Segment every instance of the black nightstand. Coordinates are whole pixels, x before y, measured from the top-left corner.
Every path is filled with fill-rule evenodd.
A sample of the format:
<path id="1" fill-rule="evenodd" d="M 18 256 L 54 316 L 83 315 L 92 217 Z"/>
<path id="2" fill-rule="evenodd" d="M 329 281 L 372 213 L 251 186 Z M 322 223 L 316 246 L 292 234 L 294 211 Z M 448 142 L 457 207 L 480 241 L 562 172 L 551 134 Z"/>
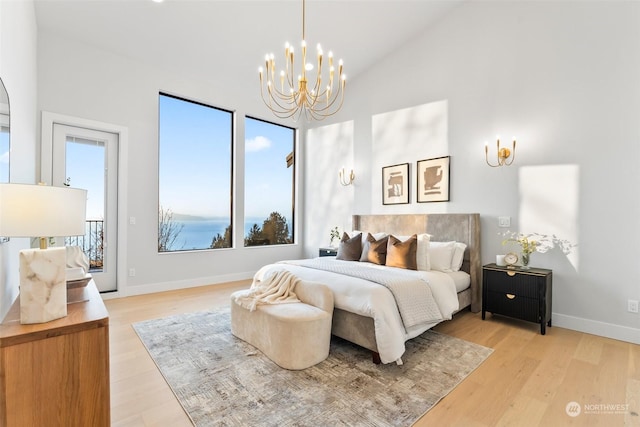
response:
<path id="1" fill-rule="evenodd" d="M 337 248 L 323 247 L 325 248 L 319 248 L 319 255 L 320 257 L 331 256 L 336 256 L 337 254 Z"/>
<path id="2" fill-rule="evenodd" d="M 545 325 L 551 326 L 552 300 L 552 270 L 536 268 L 527 269 L 500 267 L 494 263 L 483 266 L 483 288 L 482 317 L 484 321 L 486 311 L 494 313 L 541 324 L 540 329 L 542 335 L 546 333 Z"/>

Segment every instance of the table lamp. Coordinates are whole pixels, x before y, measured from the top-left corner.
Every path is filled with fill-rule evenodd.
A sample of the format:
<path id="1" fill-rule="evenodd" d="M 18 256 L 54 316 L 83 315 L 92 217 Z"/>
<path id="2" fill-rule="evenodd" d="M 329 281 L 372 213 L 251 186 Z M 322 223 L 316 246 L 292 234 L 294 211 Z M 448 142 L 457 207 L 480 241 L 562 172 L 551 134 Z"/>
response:
<path id="1" fill-rule="evenodd" d="M 20 251 L 20 320 L 22 324 L 42 323 L 67 316 L 66 259 L 66 247 L 47 248 L 47 238 L 52 237 L 65 237 L 85 234 L 87 191 L 75 188 L 25 184 L 11 184 L 0 184 L 0 237 L 40 237 L 40 248 L 25 249 Z"/>

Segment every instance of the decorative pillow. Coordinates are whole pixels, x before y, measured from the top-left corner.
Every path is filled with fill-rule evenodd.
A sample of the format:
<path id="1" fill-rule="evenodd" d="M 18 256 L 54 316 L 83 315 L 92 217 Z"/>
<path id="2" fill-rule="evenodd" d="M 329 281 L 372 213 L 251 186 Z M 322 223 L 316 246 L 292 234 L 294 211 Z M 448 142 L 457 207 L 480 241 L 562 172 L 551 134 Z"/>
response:
<path id="1" fill-rule="evenodd" d="M 428 253 L 431 235 L 426 233 L 417 234 L 417 247 L 416 258 L 417 270 L 424 271 L 429 271 L 430 269 Z M 414 236 L 394 236 L 401 241 L 406 241 Z"/>
<path id="2" fill-rule="evenodd" d="M 428 254 L 430 243 L 430 235 L 425 233 L 417 235 L 417 251 L 416 256 L 417 270 L 424 271 L 430 271 L 430 266 Z"/>
<path id="3" fill-rule="evenodd" d="M 377 240 L 381 239 L 386 236 L 387 236 L 387 234 L 383 232 L 370 233 L 365 231 L 354 230 L 350 232 L 348 232 L 348 233 L 350 237 L 354 237 L 356 235 L 361 234 L 362 236 L 362 245 L 366 244 L 368 234 L 370 234 Z"/>
<path id="4" fill-rule="evenodd" d="M 467 246 L 466 244 L 459 242 L 455 242 L 454 247 L 451 264 L 451 271 L 459 271 L 462 266 L 464 258 L 464 252 Z"/>
<path id="5" fill-rule="evenodd" d="M 413 235 L 406 240 L 402 241 L 392 235 L 390 235 L 388 239 L 387 250 L 387 254 L 385 264 L 387 266 L 415 270 L 417 270 L 416 256 L 418 243 L 417 235 Z"/>
<path id="6" fill-rule="evenodd" d="M 362 253 L 360 260 L 362 262 L 369 262 L 381 265 L 385 265 L 386 260 L 386 256 L 388 236 L 386 236 L 378 240 L 377 240 L 368 232 L 367 238 L 363 246 Z"/>
<path id="7" fill-rule="evenodd" d="M 362 237 L 360 233 L 350 238 L 348 234 L 345 232 L 339 245 L 337 253 L 336 259 L 340 260 L 351 261 L 359 261 L 362 253 Z"/>
<path id="8" fill-rule="evenodd" d="M 445 242 L 436 242 L 430 241 L 429 246 L 429 259 L 430 269 L 445 272 L 451 272 L 451 266 L 455 244 L 455 241 Z"/>

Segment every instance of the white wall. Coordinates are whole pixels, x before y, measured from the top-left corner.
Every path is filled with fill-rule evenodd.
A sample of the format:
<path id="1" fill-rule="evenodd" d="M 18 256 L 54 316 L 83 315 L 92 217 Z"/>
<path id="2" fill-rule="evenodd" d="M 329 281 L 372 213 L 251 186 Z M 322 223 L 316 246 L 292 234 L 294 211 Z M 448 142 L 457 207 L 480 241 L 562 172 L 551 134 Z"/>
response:
<path id="1" fill-rule="evenodd" d="M 259 98 L 255 98 L 254 86 L 244 94 L 238 87 L 218 80 L 214 76 L 198 75 L 197 70 L 182 70 L 178 67 L 165 68 L 146 64 L 86 45 L 81 42 L 44 32 L 39 35 L 39 110 L 114 124 L 128 129 L 127 168 L 121 171 L 121 177 L 126 183 L 126 201 L 119 207 L 125 210 L 124 218 L 136 217 L 136 225 L 131 225 L 125 220 L 126 236 L 119 241 L 119 248 L 126 251 L 126 262 L 118 267 L 126 271 L 135 267 L 136 277 L 121 275 L 118 283 L 119 295 L 128 295 L 250 278 L 260 266 L 277 260 L 299 258 L 302 250 L 300 245 L 243 248 L 243 227 L 236 227 L 235 241 L 241 246 L 235 249 L 157 254 L 158 160 L 158 95 L 161 91 L 237 111 L 237 140 L 234 170 L 238 178 L 234 194 L 235 224 L 243 224 L 243 176 L 244 132 L 242 126 L 244 113 L 259 118 L 264 114 L 264 107 Z"/>
<path id="2" fill-rule="evenodd" d="M 23 1 L 0 1 L 0 75 L 7 90 L 10 102 L 11 149 L 10 160 L 10 181 L 20 183 L 35 183 L 36 133 L 36 106 L 37 100 L 36 67 L 37 29 L 33 2 L 29 0 Z M 28 246 L 27 239 L 13 239 L 8 243 L 0 245 L 0 320 L 18 295 L 18 250 Z"/>
<path id="3" fill-rule="evenodd" d="M 313 254 L 327 242 L 330 227 L 347 227 L 350 213 L 479 212 L 482 216 L 484 262 L 490 262 L 504 250 L 497 235 L 497 216 L 511 216 L 513 230 L 544 232 L 559 229 L 581 246 L 569 258 L 557 252 L 533 255 L 533 264 L 554 269 L 554 324 L 637 342 L 639 317 L 626 312 L 626 299 L 640 299 L 634 245 L 640 235 L 637 161 L 640 149 L 637 121 L 640 104 L 640 4 L 635 2 L 525 2 L 468 2 L 455 9 L 439 24 L 380 63 L 373 71 L 350 80 L 344 110 L 311 131 L 305 155 L 304 204 L 305 246 L 241 249 L 226 251 L 158 255 L 155 250 L 157 191 L 157 91 L 162 90 L 248 114 L 263 111 L 252 91 L 239 91 L 237 86 L 220 84 L 213 77 L 153 67 L 50 34 L 39 34 L 38 109 L 121 125 L 129 129 L 126 216 L 136 216 L 138 225 L 127 226 L 127 268 L 135 267 L 138 275 L 118 285 L 127 294 L 227 280 L 247 275 L 267 261 Z M 381 156 L 372 147 L 396 143 L 397 149 L 390 151 L 389 163 L 408 162 L 444 155 L 451 155 L 451 203 L 417 204 L 412 190 L 411 205 L 383 207 L 379 201 Z M 442 153 L 442 143 L 406 146 L 403 139 L 413 135 L 408 123 L 423 131 L 431 125 L 421 114 L 400 125 L 389 123 L 391 135 L 397 134 L 397 142 L 382 141 L 373 130 L 374 116 L 401 111 L 413 112 L 446 103 L 446 153 Z M 512 167 L 490 168 L 484 164 L 483 142 L 498 134 L 519 136 L 516 162 Z M 336 174 L 341 165 L 350 168 L 351 160 L 357 175 L 354 187 L 338 187 Z M 3 1 L 2 57 L 4 61 L 5 34 L 35 34 L 35 30 L 15 29 L 6 32 Z M 242 179 L 236 188 L 236 222 L 242 217 Z M 569 182 L 549 182 L 548 176 L 568 177 Z M 242 158 L 242 143 L 237 148 L 237 158 Z M 243 170 L 241 163 L 236 165 L 239 178 Z M 240 127 L 237 140 L 245 139 Z"/>
<path id="4" fill-rule="evenodd" d="M 483 263 L 494 262 L 497 253 L 504 253 L 497 225 L 497 216 L 511 216 L 513 231 L 555 233 L 580 245 L 568 258 L 559 251 L 532 255 L 533 265 L 554 269 L 553 321 L 556 325 L 640 343 L 640 315 L 626 312 L 627 299 L 640 299 L 639 270 L 635 249 L 640 234 L 638 185 L 640 181 L 640 134 L 638 124 L 640 103 L 640 3 L 636 2 L 467 2 L 451 12 L 444 20 L 351 83 L 340 115 L 308 132 L 318 133 L 336 123 L 349 122 L 354 133 L 342 139 L 353 139 L 353 151 L 358 179 L 351 213 L 477 212 L 481 213 Z M 413 189 L 409 206 L 381 206 L 381 164 L 410 163 L 413 171 L 416 160 L 451 155 L 451 201 L 447 203 L 416 203 Z M 509 167 L 491 168 L 484 163 L 484 140 L 492 140 L 496 134 L 518 137 L 515 164 Z M 446 153 L 439 137 L 425 137 L 424 144 L 406 143 L 417 133 L 433 127 L 432 117 L 421 110 L 446 102 Z M 317 193 L 313 203 L 307 202 L 307 218 L 318 218 L 333 201 L 332 194 Z M 384 138 L 374 132 L 375 118 L 386 112 L 400 113 L 401 121 L 390 120 Z M 328 160 L 338 166 L 334 153 L 313 160 L 306 179 L 312 183 L 322 172 L 316 165 Z M 309 254 L 318 242 L 309 240 L 304 250 Z M 325 222 L 321 230 L 326 234 L 333 223 Z M 306 182 L 307 197 L 312 185 Z"/>
<path id="5" fill-rule="evenodd" d="M 305 179 L 303 192 L 305 211 L 304 235 L 305 257 L 318 257 L 318 248 L 330 246 L 330 231 L 337 226 L 341 235 L 344 230 L 351 230 L 351 216 L 353 211 L 354 193 L 359 191 L 360 186 L 368 182 L 361 177 L 357 175 L 352 185 L 344 186 L 340 184 L 339 173 L 343 167 L 347 174 L 353 169 L 359 166 L 354 166 L 353 149 L 353 122 L 343 122 L 309 130 L 304 145 L 304 163 Z"/>

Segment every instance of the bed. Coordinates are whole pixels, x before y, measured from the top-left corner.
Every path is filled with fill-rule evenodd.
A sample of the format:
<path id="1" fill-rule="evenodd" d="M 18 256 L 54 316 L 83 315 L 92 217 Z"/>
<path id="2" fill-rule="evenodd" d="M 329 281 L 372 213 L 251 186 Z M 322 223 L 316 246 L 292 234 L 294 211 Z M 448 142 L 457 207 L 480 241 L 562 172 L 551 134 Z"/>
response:
<path id="1" fill-rule="evenodd" d="M 374 363 L 401 363 L 405 342 L 439 323 L 443 319 L 425 322 L 409 327 L 403 327 L 403 316 L 398 313 L 399 309 L 393 302 L 394 296 L 387 288 L 360 278 L 341 274 L 342 269 L 351 262 L 356 269 L 369 264 L 350 261 L 330 261 L 319 258 L 315 260 L 299 260 L 287 261 L 263 267 L 256 276 L 262 276 L 273 270 L 286 269 L 304 280 L 324 283 L 333 290 L 335 303 L 332 326 L 332 334 L 371 350 Z M 412 272 L 408 270 L 400 273 L 414 276 L 429 282 L 438 303 L 447 307 L 443 312 L 444 318 L 449 319 L 452 314 L 468 307 L 475 313 L 481 310 L 481 281 L 480 226 L 479 213 L 465 214 L 415 214 L 393 215 L 353 215 L 352 229 L 367 232 L 381 232 L 396 236 L 409 236 L 415 234 L 428 233 L 434 242 L 456 241 L 466 244 L 459 276 L 466 276 L 468 287 L 461 289 L 456 283 L 455 290 L 451 290 L 454 275 L 433 271 Z M 314 268 L 314 264 L 323 264 L 337 263 L 335 271 L 326 271 Z M 436 288 L 441 282 L 447 289 L 446 294 Z M 388 309 L 387 304 L 394 305 L 393 309 Z M 359 300 L 360 296 L 366 298 L 365 302 Z M 368 265 L 374 269 L 380 266 Z"/>

